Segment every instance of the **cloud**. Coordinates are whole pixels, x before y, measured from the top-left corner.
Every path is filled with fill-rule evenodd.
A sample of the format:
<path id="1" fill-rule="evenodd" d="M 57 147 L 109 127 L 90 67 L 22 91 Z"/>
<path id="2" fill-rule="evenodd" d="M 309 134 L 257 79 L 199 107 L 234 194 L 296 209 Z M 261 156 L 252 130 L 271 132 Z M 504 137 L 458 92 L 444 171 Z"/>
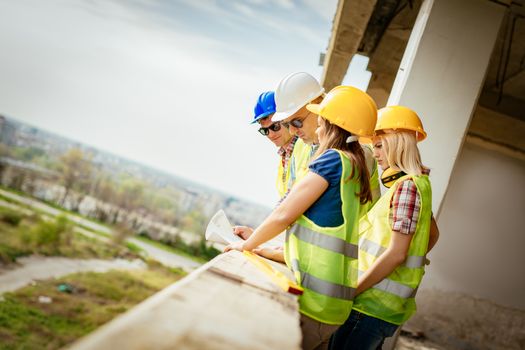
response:
<path id="1" fill-rule="evenodd" d="M 266 3 L 252 2 L 248 2 L 240 0 L 234 0 L 223 2 L 208 0 L 201 1 L 183 0 L 182 2 L 188 6 L 192 7 L 196 10 L 205 12 L 213 16 L 213 18 L 230 27 L 234 27 L 243 32 L 249 27 L 258 27 L 264 30 L 269 30 L 280 37 L 284 34 L 289 35 L 295 35 L 303 40 L 319 44 L 324 44 L 328 42 L 327 34 L 320 33 L 316 16 L 311 16 L 303 11 L 299 11 L 293 1 L 283 0 L 274 0 L 270 3 L 278 5 L 277 8 Z M 329 8 L 330 1 L 326 1 L 327 8 Z M 280 8 L 286 11 L 279 11 Z"/>
<path id="2" fill-rule="evenodd" d="M 292 9 L 296 6 L 295 5 L 293 0 L 272 0 L 272 2 L 283 8 L 288 9 Z"/>
<path id="3" fill-rule="evenodd" d="M 237 2 L 235 12 L 232 6 L 210 0 L 181 2 L 174 7 L 159 1 L 71 1 L 67 2 L 27 0 L 0 3 L 0 41 L 6 54 L 0 56 L 0 105 L 6 114 L 112 152 L 270 206 L 275 202 L 274 178 L 278 159 L 273 145 L 249 124 L 253 103 L 260 92 L 272 89 L 283 76 L 294 70 L 314 71 L 319 68 L 309 62 L 307 55 L 315 56 L 315 41 L 328 40 L 307 25 L 285 20 L 287 13 L 272 13 L 262 4 Z M 268 43 L 267 36 L 271 33 L 283 39 L 268 47 L 247 46 L 251 38 L 262 33 L 261 42 Z M 235 37 L 226 37 L 226 28 L 234 29 Z M 286 41 L 289 35 L 293 42 Z"/>
<path id="4" fill-rule="evenodd" d="M 321 19 L 332 22 L 337 8 L 337 1 L 330 1 L 308 0 L 303 0 L 304 4 L 309 8 L 316 14 L 320 16 Z"/>
<path id="5" fill-rule="evenodd" d="M 145 26 L 144 18 L 119 7 L 104 5 L 89 13 L 77 7 L 55 9 L 43 7 L 25 17 L 40 30 L 28 29 L 19 18 L 8 19 L 2 15 L 0 38 L 10 55 L 0 57 L 2 80 L 0 87 L 1 104 L 6 114 L 23 119 L 39 126 L 145 163 L 268 205 L 274 202 L 273 188 L 273 171 L 276 157 L 269 142 L 256 134 L 248 124 L 253 100 L 261 86 L 269 87 L 281 77 L 267 67 L 250 67 L 247 63 L 218 59 L 217 46 L 222 44 L 206 37 L 178 33 L 158 26 Z M 249 174 L 247 169 L 260 168 L 253 174 Z M 96 11 L 103 11 L 105 16 L 97 16 Z M 13 6 L 22 13 L 27 9 Z"/>
<path id="6" fill-rule="evenodd" d="M 256 12 L 250 7 L 249 6 L 242 3 L 237 2 L 233 2 L 231 6 L 240 14 L 246 16 L 254 18 L 256 16 Z"/>

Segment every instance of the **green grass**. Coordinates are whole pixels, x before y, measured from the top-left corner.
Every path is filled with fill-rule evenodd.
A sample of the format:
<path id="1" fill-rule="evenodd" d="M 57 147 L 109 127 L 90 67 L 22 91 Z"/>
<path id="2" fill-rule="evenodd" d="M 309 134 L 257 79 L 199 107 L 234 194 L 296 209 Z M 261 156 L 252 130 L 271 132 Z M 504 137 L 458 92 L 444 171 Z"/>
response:
<path id="1" fill-rule="evenodd" d="M 144 253 L 144 250 L 135 244 L 131 242 L 125 242 L 125 244 L 128 249 L 136 254 L 140 255 Z"/>
<path id="2" fill-rule="evenodd" d="M 10 215 L 11 210 L 0 206 L 0 262 L 8 264 L 16 261 L 18 257 L 36 254 L 51 256 L 61 256 L 77 258 L 111 258 L 118 257 L 137 258 L 138 254 L 133 250 L 121 245 L 109 244 L 96 239 L 75 233 L 71 224 L 65 218 L 60 217 L 53 221 L 46 221 L 35 215 L 31 216 L 21 216 L 21 220 L 16 225 L 1 219 L 6 215 Z"/>
<path id="3" fill-rule="evenodd" d="M 129 271 L 112 271 L 105 273 L 81 273 L 69 275 L 59 279 L 40 282 L 34 286 L 29 286 L 12 293 L 5 294 L 4 299 L 0 304 L 0 336 L 2 349 L 58 349 L 87 334 L 161 289 L 181 278 L 184 274 L 179 270 L 171 270 L 163 268 L 156 264 L 152 264 L 147 270 Z M 62 283 L 67 283 L 74 287 L 71 294 L 57 291 L 57 286 Z M 52 297 L 52 304 L 42 304 L 37 301 L 39 296 Z"/>
<path id="4" fill-rule="evenodd" d="M 82 225 L 76 224 L 75 222 L 75 225 L 84 229 L 92 233 L 101 237 L 108 238 L 112 238 L 112 235 L 108 233 L 92 229 L 93 228 L 86 227 Z"/>
<path id="5" fill-rule="evenodd" d="M 64 208 L 57 204 L 53 202 L 41 199 L 34 197 L 27 193 L 21 191 L 6 187 L 0 185 L 0 189 L 7 191 L 25 198 L 31 199 L 60 211 L 66 214 L 74 216 L 94 223 L 105 227 L 110 228 L 107 224 L 96 219 L 89 217 L 85 217 L 78 213 Z M 15 199 L 8 197 L 4 195 L 0 194 L 0 199 L 2 199 L 13 204 L 15 204 L 35 212 L 42 215 L 51 215 L 46 212 L 40 209 L 32 207 L 32 206 L 25 203 L 20 202 Z M 88 227 L 81 224 L 75 224 L 78 226 L 91 231 L 96 231 L 92 228 Z M 94 233 L 100 233 L 104 235 L 108 235 L 109 234 L 97 231 Z"/>
<path id="6" fill-rule="evenodd" d="M 181 240 L 165 242 L 161 242 L 153 240 L 146 236 L 134 236 L 146 243 L 153 245 L 163 250 L 176 254 L 181 255 L 200 263 L 206 262 L 220 253 L 219 251 L 209 246 L 205 241 L 201 242 L 189 244 Z M 102 237 L 116 239 L 118 232 L 118 228 L 112 228 L 115 235 L 108 234 L 69 220 L 66 216 L 62 216 L 72 225 L 77 226 Z M 11 262 L 22 253 L 9 249 L 13 247 L 2 247 L 2 240 L 0 236 L 0 261 L 7 261 L 6 256 L 11 257 Z M 19 205 L 41 215 L 50 216 L 43 211 L 25 204 L 4 196 L 0 194 L 0 198 Z M 70 214 L 85 219 L 76 213 L 66 210 L 55 204 L 45 202 L 49 205 L 69 215 Z M 139 254 L 143 251 L 138 247 L 127 243 L 123 243 L 130 251 Z M 17 191 L 0 186 L 2 188 L 8 191 L 27 197 L 28 195 Z M 32 252 L 50 255 L 54 254 L 42 248 L 39 252 L 34 251 Z M 64 253 L 55 253 L 55 255 L 62 255 L 69 256 L 69 249 L 67 255 Z M 101 224 L 95 220 L 86 219 L 93 222 Z M 21 255 L 27 255 L 26 250 Z"/>
<path id="7" fill-rule="evenodd" d="M 206 259 L 192 255 L 184 251 L 162 243 L 144 236 L 137 235 L 133 237 L 143 242 L 154 246 L 165 251 L 179 255 L 181 255 L 189 258 L 195 261 L 200 263 L 204 263 L 208 261 Z"/>
<path id="8" fill-rule="evenodd" d="M 31 206 L 0 194 L 0 198 L 7 202 L 17 205 L 23 208 L 31 211 L 37 215 L 52 217 L 52 215 L 40 209 Z M 74 215 L 84 220 L 87 220 L 103 226 L 109 228 L 107 225 L 97 221 L 90 218 L 84 217 L 76 213 L 67 210 L 56 205 L 52 205 L 48 202 L 35 199 L 36 200 L 51 206 L 58 210 L 62 211 L 64 213 Z M 111 238 L 113 236 L 111 234 L 97 230 L 79 223 L 69 220 L 66 215 L 64 217 L 73 225 L 82 228 L 90 232 L 103 237 L 107 238 Z M 27 194 L 0 186 L 1 188 L 25 197 L 30 198 Z M 18 216 L 22 216 L 21 214 L 17 213 Z M 9 208 L 0 207 L 0 208 L 5 209 Z M 12 212 L 16 210 L 11 210 Z"/>
<path id="9" fill-rule="evenodd" d="M 66 209 L 58 204 L 55 203 L 47 200 L 40 199 L 35 197 L 31 197 L 33 199 L 49 206 L 53 208 L 61 211 L 70 215 L 75 216 L 84 220 L 87 220 L 99 225 L 102 226 L 109 228 L 108 224 L 101 221 L 92 217 L 87 217 L 77 212 L 70 210 Z M 94 230 L 92 229 L 84 226 L 80 224 L 77 224 L 80 226 L 87 229 Z M 23 193 L 20 195 L 23 195 L 27 197 L 29 196 L 30 197 L 27 193 Z"/>
<path id="10" fill-rule="evenodd" d="M 21 206 L 27 208 L 27 205 L 16 200 L 10 197 L 5 196 L 2 194 L 0 194 L 0 199 L 1 199 L 7 202 Z"/>
<path id="11" fill-rule="evenodd" d="M 23 219 L 23 215 L 15 210 L 8 208 L 2 207 L 2 210 L 0 210 L 0 221 L 7 224 L 11 226 L 18 226 L 22 220 Z"/>
<path id="12" fill-rule="evenodd" d="M 0 184 L 0 189 L 5 190 L 5 191 L 20 195 L 26 197 L 28 196 L 28 194 L 22 191 L 18 190 L 8 187 L 1 185 Z"/>

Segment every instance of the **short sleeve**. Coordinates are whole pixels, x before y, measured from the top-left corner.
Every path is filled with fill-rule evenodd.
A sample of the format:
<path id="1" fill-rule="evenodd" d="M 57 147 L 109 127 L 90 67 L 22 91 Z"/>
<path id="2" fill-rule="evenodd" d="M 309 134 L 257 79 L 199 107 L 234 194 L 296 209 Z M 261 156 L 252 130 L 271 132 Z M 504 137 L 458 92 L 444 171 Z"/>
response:
<path id="1" fill-rule="evenodd" d="M 330 185 L 339 184 L 342 171 L 342 165 L 340 156 L 338 152 L 334 150 L 329 149 L 313 161 L 311 163 L 309 166 L 309 170 L 319 175 L 325 179 Z"/>
<path id="2" fill-rule="evenodd" d="M 393 231 L 396 231 L 405 234 L 411 234 L 415 233 L 419 217 L 420 205 L 420 197 L 415 184 L 412 180 L 408 180 L 401 182 L 392 197 L 390 215 L 390 223 Z"/>

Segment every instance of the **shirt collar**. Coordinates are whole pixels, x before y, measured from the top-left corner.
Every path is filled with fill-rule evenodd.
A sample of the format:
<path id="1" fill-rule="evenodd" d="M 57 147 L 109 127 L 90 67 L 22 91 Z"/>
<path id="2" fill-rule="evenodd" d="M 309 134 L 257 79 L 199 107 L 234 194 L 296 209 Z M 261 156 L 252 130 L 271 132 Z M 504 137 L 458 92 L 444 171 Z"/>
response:
<path id="1" fill-rule="evenodd" d="M 294 136 L 287 144 L 279 148 L 277 152 L 279 156 L 283 157 L 285 156 L 289 156 L 292 152 L 295 144 L 298 139 L 298 136 Z"/>

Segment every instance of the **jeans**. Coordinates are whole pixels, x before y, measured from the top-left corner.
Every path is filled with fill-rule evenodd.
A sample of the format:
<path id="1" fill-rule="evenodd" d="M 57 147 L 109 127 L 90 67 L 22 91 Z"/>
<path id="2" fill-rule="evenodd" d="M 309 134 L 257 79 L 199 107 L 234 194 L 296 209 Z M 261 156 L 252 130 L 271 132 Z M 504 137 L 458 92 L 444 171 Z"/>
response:
<path id="1" fill-rule="evenodd" d="M 385 338 L 392 336 L 399 326 L 394 324 L 357 312 L 359 311 L 352 310 L 351 314 L 345 322 L 331 337 L 329 349 L 334 350 L 372 350 L 381 349 Z"/>

